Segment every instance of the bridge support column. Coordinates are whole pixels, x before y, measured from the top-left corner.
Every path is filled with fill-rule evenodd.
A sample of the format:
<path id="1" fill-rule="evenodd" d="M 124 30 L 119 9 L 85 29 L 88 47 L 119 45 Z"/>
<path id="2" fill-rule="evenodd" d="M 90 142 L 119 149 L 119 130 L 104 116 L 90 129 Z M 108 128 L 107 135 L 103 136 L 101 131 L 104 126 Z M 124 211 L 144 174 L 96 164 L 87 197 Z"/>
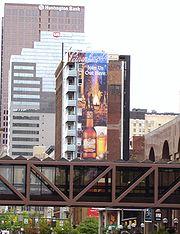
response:
<path id="1" fill-rule="evenodd" d="M 104 225 L 103 222 L 103 211 L 99 210 L 99 221 L 98 234 L 103 234 Z"/>
<path id="2" fill-rule="evenodd" d="M 117 225 L 118 227 L 121 223 L 121 211 L 119 209 L 117 212 Z"/>

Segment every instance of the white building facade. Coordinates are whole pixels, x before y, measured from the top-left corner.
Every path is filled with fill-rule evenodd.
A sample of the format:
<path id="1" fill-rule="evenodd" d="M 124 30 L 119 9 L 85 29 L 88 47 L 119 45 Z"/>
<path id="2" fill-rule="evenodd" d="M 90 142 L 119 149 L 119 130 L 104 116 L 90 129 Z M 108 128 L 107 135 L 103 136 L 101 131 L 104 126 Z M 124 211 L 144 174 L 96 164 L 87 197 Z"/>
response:
<path id="1" fill-rule="evenodd" d="M 71 48 L 80 49 L 88 47 L 84 33 L 52 32 L 41 32 L 41 38 L 39 42 L 34 42 L 34 48 L 31 49 L 27 48 L 22 49 L 21 55 L 13 55 L 11 58 L 11 62 L 9 76 L 10 76 L 9 91 L 9 122 L 8 145 L 8 155 L 15 157 L 21 155 L 28 157 L 33 156 L 33 147 L 39 145 L 48 147 L 55 144 L 55 70 L 62 58 L 62 55 Z"/>

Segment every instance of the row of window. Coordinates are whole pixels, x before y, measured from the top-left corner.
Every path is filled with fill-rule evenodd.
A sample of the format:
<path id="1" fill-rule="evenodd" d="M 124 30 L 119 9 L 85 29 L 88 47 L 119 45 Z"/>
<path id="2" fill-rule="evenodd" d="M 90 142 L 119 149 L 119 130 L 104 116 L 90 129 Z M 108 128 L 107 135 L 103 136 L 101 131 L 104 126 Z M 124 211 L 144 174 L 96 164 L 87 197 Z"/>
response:
<path id="1" fill-rule="evenodd" d="M 40 81 L 38 81 L 32 80 L 34 81 L 30 80 L 14 80 L 14 82 L 12 83 L 17 84 L 40 84 Z"/>
<path id="2" fill-rule="evenodd" d="M 39 140 L 39 138 L 31 138 L 17 137 L 12 137 L 12 141 L 32 141 L 30 142 L 34 141 L 38 142 Z"/>
<path id="3" fill-rule="evenodd" d="M 18 65 L 20 66 L 14 66 L 14 69 L 19 70 L 34 70 L 34 66 L 22 66 Z"/>
<path id="4" fill-rule="evenodd" d="M 39 131 L 34 131 L 20 130 L 13 130 L 12 133 L 15 134 L 39 134 Z"/>
<path id="5" fill-rule="evenodd" d="M 17 77 L 34 77 L 34 74 L 30 73 L 14 73 L 14 76 Z"/>
<path id="6" fill-rule="evenodd" d="M 39 124 L 27 123 L 13 123 L 13 126 L 18 127 L 39 127 Z"/>
<path id="7" fill-rule="evenodd" d="M 30 99 L 28 98 L 32 99 L 31 98 L 35 99 L 39 99 L 40 97 L 40 95 L 36 95 L 30 94 L 32 95 L 20 94 L 13 94 L 13 98 L 25 98 Z"/>
<path id="8" fill-rule="evenodd" d="M 35 91 L 39 92 L 40 90 L 40 88 L 30 87 L 32 88 L 26 87 L 14 87 L 13 90 L 16 91 L 26 92 L 27 91 L 35 92 Z"/>
<path id="9" fill-rule="evenodd" d="M 20 148 L 31 149 L 35 146 L 33 145 L 21 145 L 23 144 L 19 145 L 14 145 L 13 143 L 12 148 Z"/>
<path id="10" fill-rule="evenodd" d="M 26 156 L 33 156 L 33 152 L 12 152 L 12 155 L 15 156 L 21 156 L 19 155 Z"/>
<path id="11" fill-rule="evenodd" d="M 28 106 L 37 107 L 35 108 L 39 107 L 39 104 L 41 103 L 37 102 L 18 102 L 14 101 L 13 103 L 14 105 L 23 106 Z"/>
<path id="12" fill-rule="evenodd" d="M 39 116 L 13 116 L 13 119 L 26 120 L 39 120 Z"/>

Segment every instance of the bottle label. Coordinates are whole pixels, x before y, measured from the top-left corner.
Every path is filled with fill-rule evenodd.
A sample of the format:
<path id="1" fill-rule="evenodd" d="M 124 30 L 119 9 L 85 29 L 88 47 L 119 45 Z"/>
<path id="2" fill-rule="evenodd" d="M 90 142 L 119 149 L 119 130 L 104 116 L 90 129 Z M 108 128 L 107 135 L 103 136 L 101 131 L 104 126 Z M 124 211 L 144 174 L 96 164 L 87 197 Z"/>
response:
<path id="1" fill-rule="evenodd" d="M 84 152 L 93 152 L 91 153 L 95 152 L 96 144 L 96 140 L 91 138 L 87 138 L 89 139 L 84 139 L 83 144 Z"/>

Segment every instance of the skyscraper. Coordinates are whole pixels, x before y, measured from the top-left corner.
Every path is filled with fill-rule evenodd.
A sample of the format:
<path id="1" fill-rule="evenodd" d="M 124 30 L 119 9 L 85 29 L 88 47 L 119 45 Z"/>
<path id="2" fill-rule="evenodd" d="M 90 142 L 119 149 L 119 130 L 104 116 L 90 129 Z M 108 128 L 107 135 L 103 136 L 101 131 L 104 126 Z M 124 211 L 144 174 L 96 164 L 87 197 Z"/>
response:
<path id="1" fill-rule="evenodd" d="M 4 17 L 2 21 L 2 27 L 1 50 L 1 85 L 1 125 L 4 130 L 2 144 L 7 144 L 8 130 L 8 75 L 10 64 L 10 59 L 11 55 L 17 55 L 21 53 L 22 48 L 32 48 L 35 41 L 39 41 L 40 37 L 41 31 L 68 32 L 84 32 L 84 6 L 61 6 L 47 5 L 25 4 L 20 4 L 6 3 L 4 11 Z"/>
<path id="2" fill-rule="evenodd" d="M 62 58 L 62 53 L 68 51 L 71 47 L 76 49 L 85 48 L 90 44 L 86 44 L 84 33 L 54 32 L 42 31 L 40 41 L 34 43 L 33 48 L 23 48 L 20 55 L 11 55 L 9 78 L 9 114 L 8 151 L 9 155 L 16 156 L 20 155 L 27 156 L 33 156 L 33 147 L 37 145 L 46 146 L 55 145 L 55 76 L 54 74 L 57 66 Z"/>

